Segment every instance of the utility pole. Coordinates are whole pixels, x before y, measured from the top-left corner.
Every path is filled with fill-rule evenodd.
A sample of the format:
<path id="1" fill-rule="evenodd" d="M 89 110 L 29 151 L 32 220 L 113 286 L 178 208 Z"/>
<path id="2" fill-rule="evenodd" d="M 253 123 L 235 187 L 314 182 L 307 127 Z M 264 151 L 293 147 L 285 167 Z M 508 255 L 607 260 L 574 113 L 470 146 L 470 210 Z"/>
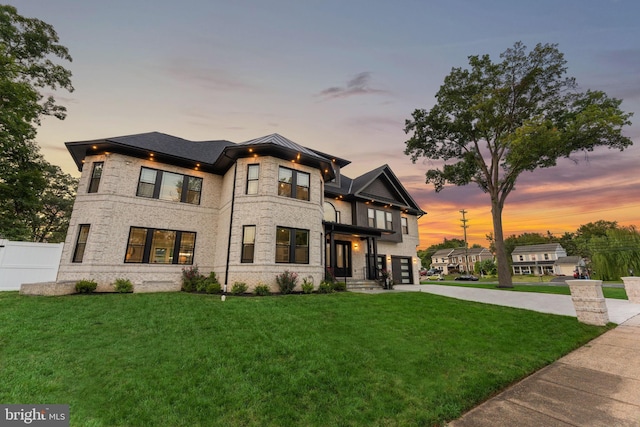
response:
<path id="1" fill-rule="evenodd" d="M 459 211 L 462 215 L 462 219 L 461 219 L 464 236 L 465 261 L 466 269 L 466 273 L 469 273 L 468 252 L 467 233 L 468 224 L 467 226 L 467 221 L 468 221 L 465 216 L 467 212 L 467 211 L 463 209 Z"/>

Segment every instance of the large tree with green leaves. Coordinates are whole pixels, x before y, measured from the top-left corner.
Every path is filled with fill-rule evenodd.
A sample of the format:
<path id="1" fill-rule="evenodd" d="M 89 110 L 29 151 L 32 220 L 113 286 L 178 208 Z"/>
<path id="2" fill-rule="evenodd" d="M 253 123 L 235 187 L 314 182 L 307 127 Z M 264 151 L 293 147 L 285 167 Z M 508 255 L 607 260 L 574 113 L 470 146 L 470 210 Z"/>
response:
<path id="1" fill-rule="evenodd" d="M 600 234 L 595 234 L 589 239 L 587 244 L 591 254 L 591 266 L 595 276 L 603 280 L 618 280 L 622 277 L 632 275 L 637 275 L 640 270 L 640 232 L 633 226 L 621 227 L 609 228 L 604 231 L 604 235 Z"/>
<path id="2" fill-rule="evenodd" d="M 56 58 L 67 61 L 71 61 L 68 49 L 60 44 L 57 33 L 52 26 L 40 20 L 19 15 L 15 7 L 0 4 L 0 150 L 2 154 L 0 158 L 0 235 L 12 239 L 37 240 L 41 238 L 34 231 L 41 228 L 34 225 L 35 218 L 42 216 L 46 206 L 42 195 L 53 194 L 49 184 L 51 165 L 43 159 L 35 142 L 36 129 L 44 115 L 65 119 L 66 107 L 57 104 L 53 96 L 47 93 L 61 89 L 73 91 L 70 71 L 52 61 Z M 69 179 L 62 174 L 59 179 Z"/>
<path id="3" fill-rule="evenodd" d="M 500 55 L 501 61 L 493 62 L 488 55 L 469 57 L 469 69 L 453 68 L 436 95 L 437 103 L 429 110 L 415 109 L 410 120 L 406 120 L 405 133 L 412 135 L 406 142 L 405 152 L 414 162 L 420 158 L 443 161 L 443 167 L 427 170 L 426 183 L 433 183 L 438 193 L 448 184 L 459 186 L 475 183 L 490 197 L 500 287 L 512 287 L 511 275 L 503 238 L 502 214 L 507 197 L 515 188 L 517 179 L 522 172 L 555 166 L 559 158 L 568 157 L 576 151 L 591 151 L 600 146 L 623 150 L 633 142 L 622 134 L 623 127 L 630 124 L 631 114 L 620 110 L 621 101 L 610 97 L 600 91 L 579 92 L 574 78 L 566 76 L 567 71 L 565 58 L 555 44 L 539 44 L 530 52 L 522 43 L 518 42 Z"/>

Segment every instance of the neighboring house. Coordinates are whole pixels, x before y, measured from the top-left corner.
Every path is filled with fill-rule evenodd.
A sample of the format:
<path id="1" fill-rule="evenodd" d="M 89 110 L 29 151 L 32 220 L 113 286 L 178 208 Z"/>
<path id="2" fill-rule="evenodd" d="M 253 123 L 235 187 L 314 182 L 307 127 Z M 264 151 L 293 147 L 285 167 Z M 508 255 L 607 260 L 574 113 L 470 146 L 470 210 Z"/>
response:
<path id="1" fill-rule="evenodd" d="M 432 256 L 432 262 L 431 267 L 441 270 L 446 274 L 456 272 L 473 272 L 475 263 L 479 261 L 492 260 L 494 257 L 488 249 L 484 248 L 457 248 L 453 249 L 449 248 L 436 251 Z"/>
<path id="2" fill-rule="evenodd" d="M 134 283 L 153 287 L 155 282 L 180 282 L 182 269 L 197 265 L 201 273 L 215 272 L 221 283 L 231 286 L 235 282 L 246 282 L 250 288 L 261 283 L 276 287 L 275 276 L 287 270 L 297 273 L 300 279 L 311 276 L 317 287 L 327 272 L 342 280 L 378 279 L 381 270 L 389 270 L 397 283 L 418 283 L 418 218 L 425 214 L 386 164 L 353 180 L 341 174 L 341 170 L 349 161 L 302 146 L 276 133 L 239 144 L 224 140 L 195 142 L 156 132 L 144 134 L 66 143 L 67 148 L 82 173 L 59 269 L 57 282 L 95 279 L 102 287 L 118 278 L 128 278 Z"/>
<path id="3" fill-rule="evenodd" d="M 578 256 L 567 256 L 565 257 L 560 257 L 554 264 L 554 272 L 556 275 L 571 276 L 578 273 L 581 277 L 587 274 L 586 263 L 584 259 Z"/>
<path id="4" fill-rule="evenodd" d="M 514 275 L 527 275 L 532 274 L 536 275 L 551 274 L 556 274 L 554 267 L 556 261 L 567 256 L 565 249 L 558 243 L 541 244 L 518 246 L 512 251 L 512 267 Z"/>

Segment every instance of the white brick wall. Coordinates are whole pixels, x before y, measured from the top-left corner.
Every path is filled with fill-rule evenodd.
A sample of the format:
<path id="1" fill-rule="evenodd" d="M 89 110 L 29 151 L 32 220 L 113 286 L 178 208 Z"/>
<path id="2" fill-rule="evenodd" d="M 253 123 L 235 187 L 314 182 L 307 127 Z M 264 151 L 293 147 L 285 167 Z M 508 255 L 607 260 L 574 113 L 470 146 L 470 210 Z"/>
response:
<path id="1" fill-rule="evenodd" d="M 103 289 L 117 278 L 129 278 L 135 285 L 147 281 L 180 281 L 183 265 L 123 263 L 131 226 L 197 232 L 194 261 L 204 275 L 214 270 L 221 282 L 231 286 L 235 281 L 245 282 L 252 288 L 259 283 L 269 285 L 276 291 L 275 276 L 287 270 L 297 273 L 301 282 L 303 277 L 312 276 L 316 287 L 324 277 L 324 231 L 322 223 L 324 198 L 320 170 L 272 157 L 247 158 L 238 160 L 236 165 L 221 176 L 113 153 L 104 155 L 87 157 L 83 170 L 57 277 L 58 282 L 94 278 Z M 204 178 L 200 206 L 135 196 L 142 166 Z M 309 264 L 275 264 L 276 230 L 278 226 L 309 230 Z M 303 201 L 277 195 L 279 166 L 310 173 L 310 201 Z M 379 253 L 416 257 L 418 240 L 416 216 L 409 216 L 410 235 L 404 235 L 402 244 L 379 242 Z M 256 225 L 254 263 L 241 263 L 242 233 L 244 225 Z M 80 224 L 91 224 L 82 264 L 71 262 Z M 353 251 L 354 279 L 364 275 L 366 248 L 359 238 L 354 237 L 350 240 L 360 246 Z M 257 195 L 246 195 L 247 164 L 260 163 L 259 190 Z M 89 194 L 87 190 L 93 162 L 104 161 L 104 168 L 98 192 Z M 328 199 L 341 213 L 341 223 L 351 224 L 351 203 Z M 229 251 L 228 252 L 232 195 L 234 188 L 233 218 Z M 419 263 L 414 263 L 414 277 L 417 283 Z M 229 277 L 225 277 L 228 256 Z"/>
<path id="2" fill-rule="evenodd" d="M 58 281 L 75 280 L 91 278 L 102 284 L 112 283 L 115 278 L 128 278 L 137 284 L 145 280 L 180 280 L 182 265 L 138 264 L 124 264 L 130 226 L 197 232 L 194 262 L 205 272 L 211 271 L 215 266 L 217 243 L 216 239 L 221 192 L 221 177 L 196 171 L 115 154 L 101 156 L 87 157 L 83 170 L 57 277 Z M 197 205 L 136 197 L 137 184 L 142 166 L 191 175 L 203 178 L 201 204 Z M 90 230 L 82 263 L 71 263 L 80 224 L 90 224 Z M 104 161 L 103 175 L 97 193 L 86 193 L 93 161 Z"/>

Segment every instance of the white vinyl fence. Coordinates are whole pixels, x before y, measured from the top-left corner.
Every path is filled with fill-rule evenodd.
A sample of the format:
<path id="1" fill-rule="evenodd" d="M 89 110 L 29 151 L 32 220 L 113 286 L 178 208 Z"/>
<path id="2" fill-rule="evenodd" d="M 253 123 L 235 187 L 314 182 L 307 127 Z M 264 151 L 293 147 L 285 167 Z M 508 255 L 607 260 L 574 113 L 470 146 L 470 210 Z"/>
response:
<path id="1" fill-rule="evenodd" d="M 63 247 L 63 243 L 50 244 L 46 243 L 22 242 L 11 241 L 0 239 L 0 291 L 15 290 L 19 290 L 21 284 L 26 283 L 48 282 L 56 280 L 60 260 Z"/>

